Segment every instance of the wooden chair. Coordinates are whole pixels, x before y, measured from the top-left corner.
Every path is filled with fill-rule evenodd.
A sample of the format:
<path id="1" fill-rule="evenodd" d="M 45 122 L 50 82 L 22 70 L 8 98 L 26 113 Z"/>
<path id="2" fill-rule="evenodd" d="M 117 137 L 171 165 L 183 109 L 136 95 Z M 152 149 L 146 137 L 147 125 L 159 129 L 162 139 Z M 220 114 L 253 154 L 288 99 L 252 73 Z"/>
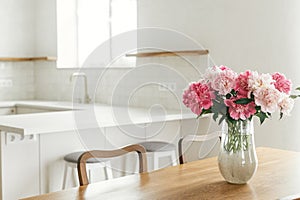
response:
<path id="1" fill-rule="evenodd" d="M 91 158 L 110 158 L 120 156 L 126 154 L 130 152 L 137 152 L 139 159 L 139 171 L 140 173 L 145 172 L 147 172 L 147 164 L 146 151 L 144 147 L 140 145 L 136 144 L 132 145 L 126 146 L 120 149 L 106 151 L 102 150 L 96 150 L 84 152 L 79 158 L 77 163 L 77 167 L 80 186 L 87 185 L 89 184 L 88 177 L 87 178 L 86 164 L 87 160 Z"/>
<path id="2" fill-rule="evenodd" d="M 221 132 L 219 131 L 217 132 L 215 132 L 204 135 L 187 135 L 181 138 L 178 142 L 178 147 L 179 159 L 179 163 L 181 164 L 185 163 L 183 149 L 183 143 L 186 142 L 203 142 L 215 139 L 220 138 L 220 136 Z M 211 150 L 213 149 L 215 145 L 213 145 L 211 149 Z"/>
<path id="3" fill-rule="evenodd" d="M 104 158 L 98 159 L 100 158 L 92 158 L 88 160 L 87 161 L 86 166 L 88 173 L 90 183 L 92 180 L 92 171 L 97 169 L 101 169 L 104 170 L 104 174 L 105 180 L 113 179 L 113 173 L 110 160 L 109 158 L 104 159 Z M 86 151 L 76 151 L 78 152 L 73 152 L 68 154 L 64 156 L 64 163 L 65 167 L 64 171 L 62 187 L 63 190 L 67 188 L 68 175 L 68 173 L 71 169 L 71 174 L 73 174 L 72 172 L 77 170 L 77 164 L 79 157 Z M 74 180 L 74 184 L 77 185 L 79 181 L 76 181 L 78 177 L 77 175 Z"/>

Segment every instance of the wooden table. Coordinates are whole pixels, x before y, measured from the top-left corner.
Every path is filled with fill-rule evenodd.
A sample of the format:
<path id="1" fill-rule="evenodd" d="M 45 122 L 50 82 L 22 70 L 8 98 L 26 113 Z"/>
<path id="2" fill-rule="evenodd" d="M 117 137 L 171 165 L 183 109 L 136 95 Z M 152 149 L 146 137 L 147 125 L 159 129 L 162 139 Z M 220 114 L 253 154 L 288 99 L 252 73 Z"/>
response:
<path id="1" fill-rule="evenodd" d="M 257 148 L 259 162 L 259 166 L 255 175 L 248 184 L 242 185 L 235 185 L 226 183 L 218 171 L 217 161 L 216 157 L 211 158 L 171 167 L 148 173 L 133 175 L 102 182 L 90 184 L 89 185 L 70 189 L 63 191 L 55 192 L 34 197 L 28 198 L 26 200 L 65 200 L 112 199 L 129 199 L 131 200 L 138 199 L 217 199 L 279 199 L 291 195 L 300 194 L 300 152 L 294 152 L 268 148 Z"/>

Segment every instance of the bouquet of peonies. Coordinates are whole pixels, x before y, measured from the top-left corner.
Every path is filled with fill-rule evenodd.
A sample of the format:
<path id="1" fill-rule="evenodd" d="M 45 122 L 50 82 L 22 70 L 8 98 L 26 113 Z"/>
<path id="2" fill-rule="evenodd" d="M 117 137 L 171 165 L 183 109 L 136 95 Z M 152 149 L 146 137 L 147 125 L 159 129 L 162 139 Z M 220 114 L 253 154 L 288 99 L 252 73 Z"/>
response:
<path id="1" fill-rule="evenodd" d="M 291 81 L 286 78 L 283 74 L 277 72 L 273 74 L 264 74 L 249 70 L 242 73 L 238 74 L 231 69 L 225 66 L 215 66 L 208 69 L 200 81 L 190 84 L 183 94 L 183 103 L 195 113 L 199 116 L 209 113 L 213 113 L 213 119 L 216 121 L 219 117 L 219 124 L 224 120 L 234 123 L 236 121 L 251 120 L 253 116 L 259 117 L 261 123 L 263 123 L 265 119 L 270 117 L 272 113 L 278 110 L 280 113 L 280 119 L 284 115 L 288 115 L 293 108 L 295 95 L 290 95 L 291 91 Z"/>
<path id="2" fill-rule="evenodd" d="M 255 71 L 248 71 L 238 74 L 231 69 L 225 66 L 215 66 L 207 69 L 201 80 L 195 83 L 191 83 L 187 89 L 183 92 L 183 103 L 195 113 L 198 117 L 204 114 L 212 113 L 215 121 L 219 118 L 219 124 L 225 120 L 224 129 L 225 136 L 221 138 L 224 142 L 222 146 L 225 152 L 229 152 L 237 153 L 241 151 L 248 151 L 249 147 L 252 147 L 252 130 L 249 126 L 253 116 L 257 116 L 260 120 L 261 124 L 276 111 L 280 111 L 280 119 L 285 115 L 289 115 L 293 107 L 294 103 L 293 99 L 299 97 L 300 95 L 290 95 L 291 91 L 291 81 L 287 79 L 284 75 L 277 72 L 273 74 L 261 74 Z"/>

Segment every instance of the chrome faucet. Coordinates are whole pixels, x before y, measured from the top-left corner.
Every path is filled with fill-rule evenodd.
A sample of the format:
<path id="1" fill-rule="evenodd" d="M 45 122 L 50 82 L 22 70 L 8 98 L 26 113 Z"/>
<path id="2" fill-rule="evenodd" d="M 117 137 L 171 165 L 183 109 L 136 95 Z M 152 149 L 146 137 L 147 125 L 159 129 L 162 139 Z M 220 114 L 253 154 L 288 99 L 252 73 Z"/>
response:
<path id="1" fill-rule="evenodd" d="M 70 77 L 70 81 L 74 80 L 73 79 L 73 77 L 77 77 L 77 78 L 81 76 L 84 78 L 84 99 L 83 103 L 90 103 L 91 101 L 91 99 L 88 94 L 87 79 L 87 77 L 85 73 L 81 72 L 74 72 Z"/>

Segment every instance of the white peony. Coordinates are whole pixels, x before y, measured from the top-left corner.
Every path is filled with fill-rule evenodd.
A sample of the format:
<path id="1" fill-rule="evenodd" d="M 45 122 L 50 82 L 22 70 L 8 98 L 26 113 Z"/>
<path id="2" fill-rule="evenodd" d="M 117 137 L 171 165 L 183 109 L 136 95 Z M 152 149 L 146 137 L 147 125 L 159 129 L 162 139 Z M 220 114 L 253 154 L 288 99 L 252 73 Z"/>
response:
<path id="1" fill-rule="evenodd" d="M 270 74 L 260 74 L 256 71 L 254 71 L 249 77 L 248 82 L 248 86 L 250 90 L 254 92 L 259 89 L 266 88 L 275 88 L 274 84 L 275 82 Z"/>
<path id="2" fill-rule="evenodd" d="M 278 105 L 280 109 L 280 112 L 287 116 L 291 114 L 290 113 L 294 105 L 294 101 L 293 99 L 289 97 L 290 96 L 284 93 L 282 93 L 281 96 L 280 101 Z"/>

